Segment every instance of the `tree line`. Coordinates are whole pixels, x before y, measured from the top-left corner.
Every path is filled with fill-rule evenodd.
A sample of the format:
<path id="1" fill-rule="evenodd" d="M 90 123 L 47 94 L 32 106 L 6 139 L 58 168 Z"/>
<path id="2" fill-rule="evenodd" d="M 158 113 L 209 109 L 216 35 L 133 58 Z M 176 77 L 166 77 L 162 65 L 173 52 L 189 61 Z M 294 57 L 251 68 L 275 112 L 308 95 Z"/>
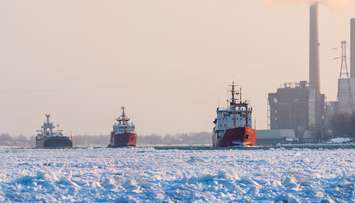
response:
<path id="1" fill-rule="evenodd" d="M 190 133 L 170 134 L 162 135 L 158 134 L 142 135 L 138 135 L 137 144 L 141 146 L 167 145 L 211 145 L 212 134 L 205 132 L 199 132 L 197 133 Z M 79 147 L 94 146 L 106 146 L 109 144 L 110 136 L 108 135 L 73 135 L 72 138 L 74 145 Z M 26 136 L 22 135 L 16 136 L 12 136 L 4 133 L 0 135 L 0 146 L 26 147 L 35 147 L 35 136 Z"/>

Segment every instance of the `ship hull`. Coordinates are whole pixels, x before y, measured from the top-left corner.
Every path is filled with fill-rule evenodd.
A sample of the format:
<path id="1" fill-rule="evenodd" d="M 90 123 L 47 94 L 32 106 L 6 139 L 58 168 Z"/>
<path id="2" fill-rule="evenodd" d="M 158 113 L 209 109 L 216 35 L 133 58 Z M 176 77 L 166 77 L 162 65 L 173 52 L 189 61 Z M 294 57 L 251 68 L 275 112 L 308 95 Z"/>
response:
<path id="1" fill-rule="evenodd" d="M 72 148 L 73 146 L 72 141 L 69 137 L 61 136 L 54 136 L 52 137 L 48 137 L 44 138 L 36 139 L 36 148 L 45 148 L 49 149 L 62 148 Z"/>
<path id="2" fill-rule="evenodd" d="M 112 148 L 123 147 L 135 147 L 136 145 L 137 139 L 137 135 L 134 133 L 130 133 L 116 134 L 112 133 L 111 136 L 111 141 L 109 146 L 107 146 Z"/>
<path id="3" fill-rule="evenodd" d="M 255 129 L 246 127 L 242 127 L 240 128 L 235 128 L 229 129 L 225 132 L 224 136 L 218 137 L 215 133 L 213 136 L 213 146 L 216 147 L 224 147 L 245 146 L 252 146 L 256 145 L 256 133 Z"/>

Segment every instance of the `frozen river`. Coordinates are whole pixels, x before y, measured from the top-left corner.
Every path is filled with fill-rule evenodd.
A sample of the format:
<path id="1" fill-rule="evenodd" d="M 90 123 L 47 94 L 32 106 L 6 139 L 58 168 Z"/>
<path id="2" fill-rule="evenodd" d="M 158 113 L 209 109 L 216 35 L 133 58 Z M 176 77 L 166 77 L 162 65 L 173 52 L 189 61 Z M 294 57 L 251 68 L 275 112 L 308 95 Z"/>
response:
<path id="1" fill-rule="evenodd" d="M 49 150 L 19 149 L 0 149 L 0 202 L 170 202 L 279 202 L 283 201 L 294 202 L 355 202 L 355 149 L 324 150 L 296 149 L 292 150 L 280 149 L 258 150 L 158 150 L 151 148 L 121 149 L 100 149 Z"/>

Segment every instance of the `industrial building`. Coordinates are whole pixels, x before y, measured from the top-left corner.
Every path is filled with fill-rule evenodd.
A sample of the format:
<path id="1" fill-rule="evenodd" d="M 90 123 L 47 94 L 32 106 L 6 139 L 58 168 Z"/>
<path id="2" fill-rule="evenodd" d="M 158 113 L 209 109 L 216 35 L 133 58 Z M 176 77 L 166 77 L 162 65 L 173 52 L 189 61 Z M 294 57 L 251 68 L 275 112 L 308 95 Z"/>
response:
<path id="1" fill-rule="evenodd" d="M 283 129 L 279 130 L 257 130 L 257 144 L 265 146 L 266 145 L 272 145 L 290 143 L 297 142 L 298 140 L 296 136 L 294 131 L 289 129 Z"/>
<path id="2" fill-rule="evenodd" d="M 351 24 L 350 43 L 350 52 L 351 50 L 350 57 L 350 80 L 351 88 L 350 90 L 352 94 L 351 100 L 352 104 L 352 113 L 355 113 L 355 18 L 351 19 Z"/>
<path id="3" fill-rule="evenodd" d="M 304 132 L 308 127 L 308 112 L 309 104 L 308 106 L 309 96 L 309 87 L 307 81 L 301 81 L 300 83 L 290 84 L 285 84 L 284 87 L 280 88 L 274 93 L 269 93 L 268 98 L 269 105 L 270 109 L 270 119 L 270 126 L 272 130 L 279 129 L 293 129 L 299 134 Z"/>
<path id="4" fill-rule="evenodd" d="M 302 139 L 307 131 L 310 129 L 309 122 L 309 112 L 310 104 L 309 106 L 310 91 L 310 87 L 307 81 L 302 81 L 298 83 L 289 83 L 285 84 L 274 93 L 269 93 L 268 97 L 269 107 L 269 115 L 270 127 L 272 130 L 281 129 L 293 129 L 298 137 Z M 319 101 L 321 101 L 321 106 L 324 107 L 324 95 L 320 95 Z M 323 107 L 321 112 L 321 116 L 324 117 L 325 112 Z M 323 122 L 320 123 L 323 125 Z"/>
<path id="5" fill-rule="evenodd" d="M 347 61 L 348 63 L 347 52 L 347 42 L 342 40 L 341 46 L 342 50 L 341 57 L 341 61 L 340 72 L 338 80 L 338 84 L 337 101 L 332 103 L 335 103 L 335 111 L 327 114 L 331 117 L 337 114 L 350 114 L 355 113 L 355 19 L 351 19 L 350 24 L 351 28 L 350 39 L 350 74 L 348 67 Z"/>
<path id="6" fill-rule="evenodd" d="M 338 80 L 338 85 L 337 100 L 333 102 L 328 102 L 326 110 L 326 121 L 328 134 L 329 136 L 350 135 L 354 136 L 353 119 L 353 115 L 355 115 L 355 19 L 351 19 L 350 23 L 351 27 L 350 38 L 350 73 L 349 71 L 347 61 L 348 63 L 347 52 L 347 42 L 342 40 L 341 47 L 342 47 L 340 72 Z"/>
<path id="7" fill-rule="evenodd" d="M 348 70 L 347 59 L 347 42 L 342 40 L 341 45 L 341 63 L 340 72 L 338 80 L 338 87 L 337 98 L 336 109 L 335 114 L 350 114 L 354 112 L 355 112 L 354 93 L 354 89 L 355 89 L 352 83 L 352 79 L 351 78 Z"/>
<path id="8" fill-rule="evenodd" d="M 309 82 L 303 81 L 293 84 L 288 83 L 274 93 L 270 93 L 268 97 L 269 107 L 269 115 L 270 127 L 272 130 L 277 129 L 293 129 L 296 135 L 301 139 L 306 139 L 314 140 L 320 136 L 324 127 L 325 113 L 325 97 L 320 90 L 320 77 L 319 54 L 318 17 L 318 3 L 315 3 L 310 6 L 309 31 Z"/>

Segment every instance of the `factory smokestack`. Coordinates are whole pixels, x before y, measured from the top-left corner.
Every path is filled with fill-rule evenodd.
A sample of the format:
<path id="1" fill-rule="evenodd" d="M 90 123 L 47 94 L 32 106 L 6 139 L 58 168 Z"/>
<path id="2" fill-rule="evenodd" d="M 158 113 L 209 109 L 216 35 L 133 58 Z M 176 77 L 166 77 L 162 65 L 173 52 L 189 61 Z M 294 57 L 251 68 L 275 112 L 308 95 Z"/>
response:
<path id="1" fill-rule="evenodd" d="M 316 94 L 320 94 L 320 83 L 319 62 L 319 51 L 318 20 L 318 2 L 315 3 L 310 6 L 310 23 L 309 54 L 309 79 L 310 89 L 314 89 Z"/>
<path id="2" fill-rule="evenodd" d="M 350 44 L 351 48 L 351 56 L 350 61 L 351 59 L 351 66 L 350 71 L 352 80 L 353 79 L 355 79 L 355 18 L 351 19 L 351 46 Z"/>
<path id="3" fill-rule="evenodd" d="M 309 128 L 317 131 L 321 128 L 321 121 L 322 111 L 320 87 L 319 58 L 319 40 L 318 36 L 319 32 L 318 27 L 318 7 L 319 3 L 317 2 L 310 6 L 310 17 L 309 21 L 310 25 L 309 48 L 309 105 L 308 114 Z"/>

